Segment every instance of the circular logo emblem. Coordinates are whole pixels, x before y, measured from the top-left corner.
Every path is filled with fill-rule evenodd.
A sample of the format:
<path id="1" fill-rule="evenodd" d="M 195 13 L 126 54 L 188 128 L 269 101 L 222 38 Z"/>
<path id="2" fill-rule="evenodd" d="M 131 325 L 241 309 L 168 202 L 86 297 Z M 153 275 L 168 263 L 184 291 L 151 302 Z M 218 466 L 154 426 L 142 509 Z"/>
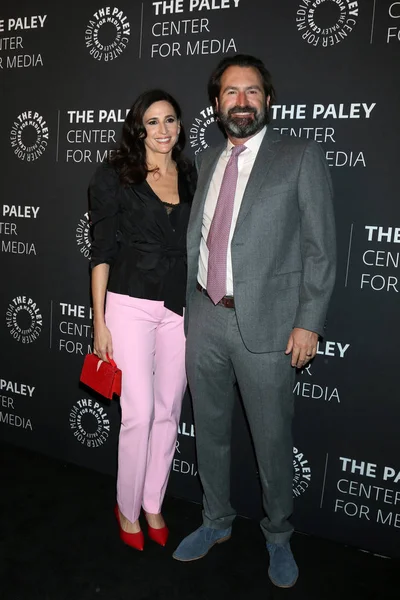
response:
<path id="1" fill-rule="evenodd" d="M 296 25 L 304 40 L 310 45 L 326 47 L 335 45 L 346 39 L 355 27 L 358 14 L 358 2 L 349 0 L 302 0 L 299 5 L 296 15 Z"/>
<path id="2" fill-rule="evenodd" d="M 109 437 L 110 431 L 110 422 L 107 414 L 102 406 L 97 402 L 89 398 L 79 400 L 72 408 L 69 417 L 70 426 L 77 441 L 89 448 L 94 448 L 99 447 L 105 444 Z"/>
<path id="3" fill-rule="evenodd" d="M 14 122 L 11 130 L 10 137 L 11 146 L 19 159 L 25 161 L 34 161 L 41 157 L 47 148 L 49 137 L 49 130 L 46 122 L 39 113 L 31 111 L 27 111 L 20 114 Z"/>
<path id="4" fill-rule="evenodd" d="M 190 145 L 194 152 L 196 154 L 219 142 L 220 138 L 213 108 L 211 105 L 200 112 L 191 125 L 189 132 L 189 137 Z"/>
<path id="5" fill-rule="evenodd" d="M 297 497 L 306 491 L 310 484 L 311 478 L 311 469 L 308 462 L 304 457 L 303 453 L 300 452 L 297 448 L 293 448 L 293 467 L 294 471 L 293 482 L 293 496 Z"/>
<path id="6" fill-rule="evenodd" d="M 126 48 L 129 41 L 130 33 L 130 25 L 124 13 L 119 8 L 107 6 L 98 10 L 89 21 L 85 31 L 85 42 L 90 54 L 94 59 L 107 62 L 113 60 L 122 54 Z"/>
<path id="7" fill-rule="evenodd" d="M 25 296 L 18 296 L 10 303 L 6 311 L 6 324 L 9 329 L 10 335 L 17 341 L 26 344 L 36 341 L 42 331 L 43 323 L 43 318 L 40 309 L 32 299 Z"/>
<path id="8" fill-rule="evenodd" d="M 75 232 L 76 242 L 80 252 L 88 259 L 90 258 L 91 244 L 90 223 L 89 218 L 89 214 L 85 213 L 83 217 L 80 220 Z"/>

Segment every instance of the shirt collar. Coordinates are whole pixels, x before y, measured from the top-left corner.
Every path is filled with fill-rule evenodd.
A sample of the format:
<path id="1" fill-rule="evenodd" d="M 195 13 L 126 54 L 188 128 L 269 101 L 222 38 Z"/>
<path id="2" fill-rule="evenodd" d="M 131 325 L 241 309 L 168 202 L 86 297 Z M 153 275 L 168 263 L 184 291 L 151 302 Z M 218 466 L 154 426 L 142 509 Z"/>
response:
<path id="1" fill-rule="evenodd" d="M 246 147 L 245 153 L 247 154 L 247 150 L 249 150 L 253 153 L 257 154 L 267 129 L 267 126 L 264 126 L 258 133 L 253 136 L 245 143 Z M 230 156 L 232 149 L 234 145 L 228 138 L 227 142 L 226 151 L 225 149 L 226 156 Z"/>

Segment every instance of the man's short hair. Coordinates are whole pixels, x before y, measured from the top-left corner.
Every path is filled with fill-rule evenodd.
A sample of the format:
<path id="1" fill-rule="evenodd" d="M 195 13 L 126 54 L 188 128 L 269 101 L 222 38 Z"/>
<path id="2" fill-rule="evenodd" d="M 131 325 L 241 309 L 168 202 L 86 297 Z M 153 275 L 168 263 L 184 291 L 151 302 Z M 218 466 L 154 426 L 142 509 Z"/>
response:
<path id="1" fill-rule="evenodd" d="M 215 110 L 215 99 L 219 97 L 222 76 L 226 69 L 231 66 L 250 67 L 257 69 L 260 74 L 262 81 L 265 94 L 266 97 L 270 96 L 270 108 L 276 99 L 276 94 L 272 82 L 271 74 L 268 71 L 261 60 L 253 56 L 244 54 L 238 54 L 238 55 L 226 57 L 220 61 L 216 68 L 211 75 L 208 84 L 208 94 L 210 102 Z"/>

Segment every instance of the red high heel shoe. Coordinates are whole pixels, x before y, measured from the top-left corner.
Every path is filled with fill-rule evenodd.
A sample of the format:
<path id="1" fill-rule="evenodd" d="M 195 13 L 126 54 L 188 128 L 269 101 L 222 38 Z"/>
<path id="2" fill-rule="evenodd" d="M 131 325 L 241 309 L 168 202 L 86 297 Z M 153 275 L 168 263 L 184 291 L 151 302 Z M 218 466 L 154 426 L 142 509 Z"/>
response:
<path id="1" fill-rule="evenodd" d="M 166 544 L 168 539 L 169 533 L 168 527 L 164 525 L 164 527 L 160 528 L 155 528 L 151 527 L 149 523 L 147 522 L 148 526 L 148 534 L 149 538 L 153 540 L 155 542 L 164 547 Z M 147 520 L 147 516 L 146 519 Z"/>
<path id="2" fill-rule="evenodd" d="M 120 537 L 123 542 L 127 545 L 131 547 L 140 551 L 143 551 L 144 547 L 144 536 L 142 531 L 135 533 L 130 533 L 123 530 L 121 525 L 119 511 L 117 504 L 114 509 L 115 515 L 117 519 L 119 527 Z"/>
<path id="3" fill-rule="evenodd" d="M 154 528 L 149 525 L 148 526 L 148 532 L 149 538 L 153 540 L 155 542 L 164 547 L 166 544 L 168 539 L 169 533 L 167 526 L 161 527 L 163 528 Z"/>

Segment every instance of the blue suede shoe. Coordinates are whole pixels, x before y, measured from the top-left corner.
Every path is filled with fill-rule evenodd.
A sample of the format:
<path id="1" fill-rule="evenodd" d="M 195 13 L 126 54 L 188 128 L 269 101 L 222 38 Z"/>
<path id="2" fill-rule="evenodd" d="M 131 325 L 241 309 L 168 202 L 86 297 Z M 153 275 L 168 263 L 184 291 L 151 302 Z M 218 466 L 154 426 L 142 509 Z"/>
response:
<path id="1" fill-rule="evenodd" d="M 185 562 L 199 559 L 205 556 L 214 545 L 222 543 L 230 539 L 231 535 L 231 527 L 224 529 L 216 529 L 202 526 L 183 539 L 182 541 L 173 554 L 174 559 Z"/>
<path id="2" fill-rule="evenodd" d="M 297 580 L 299 573 L 299 571 L 291 550 L 289 542 L 283 544 L 267 543 L 267 547 L 270 557 L 270 564 L 268 574 L 272 583 L 278 587 L 287 588 L 294 586 Z"/>

